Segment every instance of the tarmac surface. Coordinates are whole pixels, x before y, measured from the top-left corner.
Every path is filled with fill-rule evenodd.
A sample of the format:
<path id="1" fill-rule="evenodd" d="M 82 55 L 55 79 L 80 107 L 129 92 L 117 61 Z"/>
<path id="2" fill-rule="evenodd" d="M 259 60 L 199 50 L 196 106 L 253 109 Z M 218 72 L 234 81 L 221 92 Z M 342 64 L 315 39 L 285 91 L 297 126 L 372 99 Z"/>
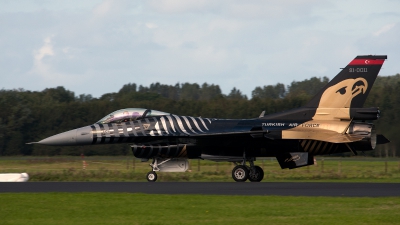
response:
<path id="1" fill-rule="evenodd" d="M 228 182 L 157 182 L 153 183 L 145 182 L 14 182 L 4 182 L 0 184 L 0 193 L 22 193 L 65 192 L 71 193 L 84 192 L 101 192 L 132 193 L 161 194 L 195 194 L 218 195 L 266 195 L 289 196 L 311 196 L 374 197 L 379 197 L 400 196 L 400 183 L 344 183 L 292 182 L 270 182 L 252 183 L 248 182 L 244 183 Z"/>

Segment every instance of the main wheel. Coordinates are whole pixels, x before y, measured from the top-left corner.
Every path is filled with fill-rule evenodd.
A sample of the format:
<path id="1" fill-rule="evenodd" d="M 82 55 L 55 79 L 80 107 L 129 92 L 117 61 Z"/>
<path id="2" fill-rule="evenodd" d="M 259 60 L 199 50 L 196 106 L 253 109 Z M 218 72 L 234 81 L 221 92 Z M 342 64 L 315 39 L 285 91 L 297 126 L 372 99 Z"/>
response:
<path id="1" fill-rule="evenodd" d="M 240 165 L 236 166 L 235 166 L 232 171 L 232 178 L 237 182 L 244 182 L 248 179 L 249 173 L 249 171 L 246 166 Z"/>
<path id="2" fill-rule="evenodd" d="M 157 180 L 157 176 L 156 172 L 152 171 L 148 173 L 147 172 L 147 177 L 146 177 L 149 182 L 155 182 Z"/>
<path id="3" fill-rule="evenodd" d="M 252 182 L 259 182 L 263 179 L 264 175 L 263 169 L 262 168 L 258 166 L 254 166 L 254 168 L 252 171 L 251 169 L 249 173 L 249 177 L 248 179 Z"/>

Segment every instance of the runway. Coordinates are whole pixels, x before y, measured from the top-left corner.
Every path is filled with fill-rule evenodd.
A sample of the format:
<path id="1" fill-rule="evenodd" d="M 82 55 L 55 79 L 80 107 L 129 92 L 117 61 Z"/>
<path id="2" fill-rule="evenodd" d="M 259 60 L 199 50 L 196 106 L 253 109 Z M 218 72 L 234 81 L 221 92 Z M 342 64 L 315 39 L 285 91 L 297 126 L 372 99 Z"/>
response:
<path id="1" fill-rule="evenodd" d="M 5 182 L 0 184 L 0 193 L 21 193 L 66 192 L 70 193 L 85 192 L 101 192 L 132 193 L 161 194 L 195 194 L 218 195 L 267 195 L 290 196 L 335 196 L 358 197 L 379 197 L 400 196 L 400 183 L 342 183 L 294 182 L 275 182 L 271 183 L 265 182 L 258 183 L 214 182 L 157 182 L 153 183 L 143 182 L 21 182 L 11 183 Z"/>

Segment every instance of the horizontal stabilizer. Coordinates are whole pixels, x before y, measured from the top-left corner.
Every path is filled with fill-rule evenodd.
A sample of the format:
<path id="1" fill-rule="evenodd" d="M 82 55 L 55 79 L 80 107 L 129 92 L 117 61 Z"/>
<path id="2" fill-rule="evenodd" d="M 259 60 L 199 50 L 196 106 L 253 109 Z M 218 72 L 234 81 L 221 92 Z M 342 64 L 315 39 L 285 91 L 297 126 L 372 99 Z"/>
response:
<path id="1" fill-rule="evenodd" d="M 390 142 L 390 140 L 389 140 L 381 134 L 378 134 L 377 137 L 377 144 L 385 144 Z"/>
<path id="2" fill-rule="evenodd" d="M 346 143 L 358 141 L 362 140 L 365 137 L 358 135 L 342 134 L 339 134 L 332 136 L 325 140 L 328 142 L 335 143 Z"/>
<path id="3" fill-rule="evenodd" d="M 286 131 L 282 133 L 282 138 L 285 139 L 308 139 L 312 140 L 323 141 L 331 143 L 348 143 L 362 140 L 363 136 L 351 134 L 343 134 L 335 132 L 328 132 L 330 131 L 322 132 L 313 132 L 293 131 Z"/>

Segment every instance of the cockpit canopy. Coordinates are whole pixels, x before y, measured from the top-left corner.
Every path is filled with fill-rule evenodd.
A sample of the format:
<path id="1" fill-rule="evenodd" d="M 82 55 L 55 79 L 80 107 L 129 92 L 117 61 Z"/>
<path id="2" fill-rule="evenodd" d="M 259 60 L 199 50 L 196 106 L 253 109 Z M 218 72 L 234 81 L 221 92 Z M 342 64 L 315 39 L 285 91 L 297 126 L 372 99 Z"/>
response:
<path id="1" fill-rule="evenodd" d="M 171 115 L 170 113 L 163 112 L 155 110 L 146 109 L 140 108 L 125 108 L 127 109 L 123 109 L 115 111 L 104 117 L 96 123 L 98 124 L 113 123 L 119 123 L 123 122 L 134 121 L 136 120 L 154 116 Z"/>

